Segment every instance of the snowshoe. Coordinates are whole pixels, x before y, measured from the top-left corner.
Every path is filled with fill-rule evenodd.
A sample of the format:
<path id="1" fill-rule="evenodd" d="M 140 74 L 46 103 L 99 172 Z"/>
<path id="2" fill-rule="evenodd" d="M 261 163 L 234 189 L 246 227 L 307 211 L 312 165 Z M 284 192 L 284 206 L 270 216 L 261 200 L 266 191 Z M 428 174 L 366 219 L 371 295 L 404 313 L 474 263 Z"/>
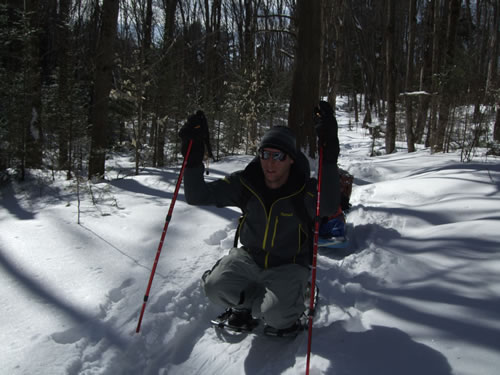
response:
<path id="1" fill-rule="evenodd" d="M 317 284 L 315 284 L 315 292 L 314 296 L 313 309 L 311 313 L 310 309 L 311 287 L 311 282 L 309 282 L 306 290 L 304 303 L 305 305 L 305 310 L 301 317 L 299 319 L 302 324 L 307 326 L 308 319 L 309 315 L 310 315 L 314 316 L 315 312 L 319 299 L 319 289 Z"/>
<path id="2" fill-rule="evenodd" d="M 294 338 L 302 331 L 308 328 L 306 327 L 308 326 L 304 326 L 300 320 L 299 320 L 291 326 L 287 328 L 283 329 L 277 329 L 273 327 L 266 325 L 264 328 L 264 334 L 269 336 L 280 337 L 287 337 Z"/>
<path id="3" fill-rule="evenodd" d="M 304 302 L 306 308 L 304 312 L 298 320 L 291 326 L 287 328 L 283 329 L 277 329 L 271 326 L 267 325 L 264 328 L 264 334 L 269 336 L 280 337 L 285 337 L 294 338 L 301 332 L 308 329 L 308 321 L 310 310 L 311 283 L 309 282 L 306 290 Z M 312 313 L 313 317 L 319 298 L 319 289 L 317 285 L 315 285 L 314 305 Z"/>
<path id="4" fill-rule="evenodd" d="M 259 319 L 253 318 L 249 310 L 243 309 L 239 309 L 228 308 L 226 311 L 210 322 L 217 328 L 226 329 L 230 331 L 241 333 L 244 332 L 251 332 L 254 328 L 258 326 Z"/>

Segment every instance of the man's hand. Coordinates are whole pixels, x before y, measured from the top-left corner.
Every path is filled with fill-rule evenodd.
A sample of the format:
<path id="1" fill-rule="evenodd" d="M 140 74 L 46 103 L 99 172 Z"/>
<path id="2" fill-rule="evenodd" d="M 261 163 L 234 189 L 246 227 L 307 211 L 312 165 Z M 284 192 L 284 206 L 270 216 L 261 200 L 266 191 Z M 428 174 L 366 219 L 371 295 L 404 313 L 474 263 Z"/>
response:
<path id="1" fill-rule="evenodd" d="M 179 132 L 179 135 L 182 141 L 181 150 L 183 156 L 186 157 L 189 141 L 192 140 L 193 142 L 189 157 L 186 166 L 189 167 L 195 167 L 202 164 L 205 149 L 204 144 L 209 138 L 209 134 L 207 121 L 203 111 L 199 110 L 194 114 L 189 116 L 187 122 L 182 127 Z"/>
<path id="2" fill-rule="evenodd" d="M 337 163 L 339 152 L 338 125 L 334 116 L 332 107 L 328 102 L 320 101 L 318 106 L 315 107 L 314 112 L 314 119 L 316 131 L 318 138 L 318 146 L 323 148 L 323 157 L 325 161 Z"/>

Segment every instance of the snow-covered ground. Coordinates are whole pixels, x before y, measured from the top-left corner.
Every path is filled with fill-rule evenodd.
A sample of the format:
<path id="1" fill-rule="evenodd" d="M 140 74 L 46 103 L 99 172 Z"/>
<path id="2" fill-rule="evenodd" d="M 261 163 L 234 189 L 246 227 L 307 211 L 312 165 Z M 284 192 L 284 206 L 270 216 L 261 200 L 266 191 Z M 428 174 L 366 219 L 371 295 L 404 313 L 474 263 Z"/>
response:
<path id="1" fill-rule="evenodd" d="M 97 206 L 91 203 L 88 187 L 82 186 L 81 225 L 77 224 L 77 202 L 75 184 L 58 177 L 54 182 L 39 177 L 24 185 L 12 184 L 0 189 L 0 374 L 304 374 L 308 335 L 302 333 L 295 340 L 270 338 L 259 335 L 231 335 L 212 328 L 208 321 L 222 310 L 209 304 L 200 288 L 200 275 L 231 248 L 239 212 L 230 208 L 191 207 L 184 202 L 182 187 L 174 210 L 139 335 L 135 331 L 150 272 L 180 167 L 144 170 L 140 176 L 126 176 L 134 167 L 127 157 L 115 157 L 109 164 L 108 182 L 91 187 Z M 348 130 L 349 116 L 340 112 L 341 166 L 356 176 L 349 219 L 352 254 L 342 259 L 334 250 L 320 252 L 318 274 L 321 298 L 313 329 L 311 374 L 496 375 L 500 365 L 500 160 L 477 157 L 473 163 L 461 164 L 457 154 L 431 155 L 427 149 L 409 155 L 401 149 L 397 154 L 368 158 L 371 139 L 362 129 Z M 244 167 L 252 156 L 229 157 L 210 166 L 209 181 Z"/>

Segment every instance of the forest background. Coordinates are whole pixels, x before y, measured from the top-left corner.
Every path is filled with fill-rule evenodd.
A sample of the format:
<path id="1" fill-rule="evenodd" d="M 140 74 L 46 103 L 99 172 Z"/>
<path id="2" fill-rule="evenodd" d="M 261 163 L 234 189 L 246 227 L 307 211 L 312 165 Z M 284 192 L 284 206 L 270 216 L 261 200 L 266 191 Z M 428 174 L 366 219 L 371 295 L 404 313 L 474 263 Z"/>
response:
<path id="1" fill-rule="evenodd" d="M 179 152 L 178 130 L 189 114 L 201 108 L 207 114 L 215 159 L 232 153 L 254 153 L 261 134 L 272 125 L 290 125 L 298 135 L 298 142 L 312 157 L 317 153 L 311 111 L 321 97 L 334 105 L 338 95 L 347 96 L 357 125 L 368 127 L 374 139 L 383 138 L 386 153 L 396 152 L 396 141 L 405 141 L 409 152 L 415 151 L 415 144 L 423 144 L 435 153 L 461 149 L 464 162 L 473 158 L 475 147 L 488 147 L 491 153 L 500 154 L 500 89 L 499 68 L 500 0 L 209 0 L 0 0 L 0 175 L 3 181 L 14 175 L 22 181 L 28 168 L 66 171 L 68 180 L 76 176 L 103 179 L 106 169 L 106 156 L 113 151 L 131 152 L 135 157 L 136 175 L 145 166 L 161 167 L 177 159 Z"/>

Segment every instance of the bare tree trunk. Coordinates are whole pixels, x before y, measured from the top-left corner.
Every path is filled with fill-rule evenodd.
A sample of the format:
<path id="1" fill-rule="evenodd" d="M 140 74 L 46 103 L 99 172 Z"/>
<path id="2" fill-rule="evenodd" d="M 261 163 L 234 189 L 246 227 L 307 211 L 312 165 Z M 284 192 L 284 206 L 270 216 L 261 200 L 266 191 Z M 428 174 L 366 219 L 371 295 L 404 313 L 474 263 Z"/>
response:
<path id="1" fill-rule="evenodd" d="M 135 175 L 139 175 L 139 170 L 141 158 L 141 151 L 143 147 L 143 137 L 145 124 L 144 115 L 144 108 L 142 96 L 144 91 L 143 70 L 143 60 L 141 55 L 140 62 L 141 68 L 138 73 L 138 88 L 137 103 L 138 107 L 137 120 L 137 125 L 134 130 L 135 135 Z"/>
<path id="2" fill-rule="evenodd" d="M 444 81 L 443 89 L 441 92 L 441 100 L 439 110 L 439 117 L 438 126 L 434 135 L 433 148 L 433 152 L 440 152 L 444 150 L 444 145 L 446 130 L 448 125 L 450 109 L 452 102 L 452 97 L 453 93 L 451 91 L 452 80 L 449 75 L 452 73 L 455 56 L 455 39 L 458 21 L 460 14 L 460 0 L 451 0 L 449 9 L 447 35 L 447 44 L 445 65 L 447 76 Z"/>
<path id="3" fill-rule="evenodd" d="M 254 72 L 255 76 L 252 74 L 248 74 L 246 79 L 250 81 L 250 87 L 255 89 L 250 89 L 247 102 L 246 116 L 247 134 L 247 153 L 256 153 L 257 149 L 257 102 L 256 93 L 258 85 L 258 69 L 256 65 L 257 60 L 255 55 L 256 45 L 255 35 L 256 29 L 256 5 L 253 0 L 244 0 L 244 15 L 243 44 L 244 48 L 243 59 L 244 70 L 248 73 Z"/>
<path id="4" fill-rule="evenodd" d="M 328 11 L 329 16 L 334 18 L 334 20 L 326 20 L 325 27 L 328 28 L 329 23 L 333 23 L 334 31 L 335 56 L 332 56 L 331 45 L 333 43 L 327 43 L 327 47 L 328 47 L 326 60 L 328 69 L 328 101 L 332 106 L 335 112 L 336 108 L 336 98 L 339 92 L 340 84 L 342 73 L 342 66 L 344 58 L 345 44 L 344 42 L 345 38 L 344 32 L 345 18 L 345 13 L 344 0 L 337 0 L 330 5 L 330 1 L 325 1 L 325 5 L 332 7 Z M 329 30 L 325 34 L 329 36 L 333 33 Z"/>
<path id="5" fill-rule="evenodd" d="M 493 138 L 495 141 L 500 142 L 500 100 L 498 100 L 496 107 L 496 117 L 494 127 L 494 131 Z"/>
<path id="6" fill-rule="evenodd" d="M 486 93 L 495 88 L 495 84 L 497 80 L 497 75 L 499 52 L 498 54 L 499 47 L 500 11 L 500 0 L 493 0 L 493 19 L 492 32 L 490 38 L 489 50 L 490 54 L 488 65 L 487 77 L 486 86 Z"/>
<path id="7" fill-rule="evenodd" d="M 440 59 L 441 53 L 442 28 L 441 26 L 442 22 L 440 0 L 433 0 L 433 32 L 432 55 L 432 90 L 433 94 L 437 93 L 439 90 L 439 78 L 441 58 Z M 427 133 L 426 146 L 433 146 L 432 141 L 437 128 L 438 114 L 438 95 L 432 95 L 431 102 L 431 109 L 430 120 Z"/>
<path id="8" fill-rule="evenodd" d="M 70 124 L 69 95 L 70 93 L 68 80 L 69 76 L 69 45 L 68 40 L 70 33 L 69 26 L 69 13 L 71 6 L 71 0 L 59 0 L 59 12 L 57 29 L 58 53 L 58 61 L 59 73 L 58 82 L 59 108 L 57 112 L 57 126 L 59 150 L 59 161 L 58 159 L 59 169 L 67 169 L 67 178 L 70 179 L 72 174 L 71 170 L 70 157 L 71 150 L 69 147 L 70 139 Z"/>
<path id="9" fill-rule="evenodd" d="M 395 0 L 388 0 L 387 5 L 387 17 L 386 40 L 386 80 L 387 84 L 386 93 L 387 106 L 386 133 L 385 137 L 386 153 L 389 154 L 395 152 L 396 128 L 396 86 L 395 63 L 394 51 L 395 23 Z"/>
<path id="10" fill-rule="evenodd" d="M 386 96 L 380 85 L 382 80 L 378 77 L 383 76 L 379 70 L 379 65 L 383 60 L 379 55 L 378 41 L 374 41 L 376 33 L 375 27 L 379 26 L 383 27 L 385 17 L 384 2 L 372 2 L 371 20 L 365 19 L 366 24 L 363 24 L 359 14 L 359 9 L 354 2 L 349 1 L 344 3 L 348 7 L 350 18 L 349 19 L 352 29 L 356 35 L 356 39 L 359 45 L 359 52 L 350 52 L 351 59 L 359 59 L 359 65 L 361 69 L 361 78 L 365 99 L 365 107 L 371 111 L 375 110 L 374 114 L 382 114 L 379 110 L 379 101 Z M 362 125 L 364 126 L 372 121 L 372 113 L 366 115 Z"/>
<path id="11" fill-rule="evenodd" d="M 359 121 L 359 114 L 358 105 L 357 94 L 358 93 L 354 92 L 353 99 L 353 104 L 355 115 L 355 123 L 357 124 Z"/>
<path id="12" fill-rule="evenodd" d="M 152 34 L 152 0 L 146 0 L 146 5 L 145 12 L 141 9 L 139 14 L 141 22 L 137 27 L 142 29 L 143 39 L 140 47 L 139 66 L 137 81 L 137 106 L 138 110 L 137 117 L 137 125 L 135 137 L 135 174 L 138 175 L 142 156 L 142 151 L 146 142 L 146 138 L 148 123 L 148 115 L 151 107 L 149 98 L 150 98 L 151 91 L 148 84 L 150 79 Z M 152 144 L 155 144 L 154 135 L 154 130 L 150 129 L 151 138 L 153 139 Z M 153 162 L 155 166 L 155 160 Z"/>
<path id="13" fill-rule="evenodd" d="M 490 59 L 487 84 L 487 91 L 491 85 L 491 89 L 496 89 L 496 95 L 494 95 L 496 106 L 496 118 L 494 126 L 493 138 L 496 142 L 500 141 L 500 81 L 497 72 L 499 54 L 500 46 L 499 48 L 500 38 L 500 0 L 496 0 L 494 4 L 494 30 L 491 42 L 491 51 L 492 55 Z"/>
<path id="14" fill-rule="evenodd" d="M 290 102 L 288 122 L 290 127 L 292 128 L 297 136 L 298 146 L 302 147 L 308 144 L 309 148 L 309 154 L 314 157 L 316 150 L 316 137 L 314 136 L 313 119 L 313 109 L 319 99 L 319 85 L 322 45 L 322 32 L 321 1 L 316 1 L 310 2 L 306 0 L 298 0 L 297 4 L 298 10 L 298 39 L 294 67 L 291 98 Z"/>
<path id="15" fill-rule="evenodd" d="M 143 45 L 144 53 L 144 62 L 147 78 L 145 92 L 144 112 L 148 115 L 152 116 L 154 105 L 154 100 L 152 100 L 152 93 L 151 84 L 153 77 L 153 71 L 152 67 L 153 63 L 152 58 L 153 22 L 153 13 L 152 0 L 147 0 L 146 7 L 146 11 L 144 29 L 144 41 Z M 149 136 L 148 145 L 152 148 L 153 152 L 151 161 L 153 166 L 157 166 L 157 158 L 156 148 L 157 140 L 157 133 L 156 124 L 153 119 L 149 122 L 149 118 L 145 118 L 149 126 Z"/>
<path id="16" fill-rule="evenodd" d="M 218 53 L 221 35 L 221 27 L 222 5 L 221 0 L 213 0 L 210 8 L 208 8 L 208 1 L 206 1 L 207 13 L 206 25 L 208 34 L 206 38 L 205 49 L 205 79 L 207 83 L 204 97 L 205 99 L 205 109 L 210 115 L 208 118 L 208 125 L 210 130 L 210 134 L 214 134 L 213 130 L 215 126 L 214 122 L 215 118 L 213 114 L 217 113 L 222 105 L 222 97 L 221 92 L 223 89 L 223 85 L 221 77 L 221 67 L 223 64 Z M 250 44 L 255 36 L 255 19 L 251 3 L 248 7 L 249 14 L 247 14 L 248 22 L 251 25 L 245 40 Z M 256 119 L 252 125 L 256 132 L 257 123 Z M 253 52 L 253 47 L 248 49 Z M 251 61 L 254 60 L 252 54 Z"/>
<path id="17" fill-rule="evenodd" d="M 164 0 L 163 3 L 165 16 L 164 25 L 164 35 L 162 57 L 160 72 L 160 76 L 158 79 L 159 84 L 157 96 L 158 117 L 159 117 L 157 134 L 156 157 L 157 167 L 163 167 L 165 163 L 165 157 L 164 152 L 166 131 L 168 124 L 168 118 L 167 114 L 169 106 L 173 107 L 172 103 L 170 103 L 171 99 L 174 95 L 170 94 L 174 85 L 175 79 L 174 59 L 170 56 L 173 54 L 171 46 L 174 41 L 175 19 L 175 14 L 178 0 Z"/>
<path id="18" fill-rule="evenodd" d="M 483 89 L 483 88 L 487 86 L 483 81 L 483 77 L 487 75 L 487 70 L 488 46 L 489 32 L 481 32 L 477 31 L 475 36 L 473 39 L 477 50 L 476 54 L 478 55 L 477 68 L 476 76 L 481 77 L 481 80 L 478 79 L 473 85 L 473 92 L 476 94 L 474 98 L 475 102 L 473 122 L 477 123 L 481 123 L 481 108 L 482 102 L 487 94 Z M 476 18 L 476 25 L 481 25 L 481 30 L 485 30 L 487 21 L 490 18 L 487 5 L 485 4 L 485 0 L 477 0 L 475 8 Z"/>
<path id="19" fill-rule="evenodd" d="M 414 72 L 414 66 L 413 62 L 414 58 L 416 24 L 416 0 L 410 0 L 409 14 L 408 17 L 409 21 L 408 23 L 409 27 L 408 40 L 408 53 L 406 67 L 406 71 L 405 88 L 407 92 L 412 91 L 412 84 Z M 413 117 L 413 96 L 409 95 L 405 95 L 406 113 L 406 131 L 408 152 L 415 152 L 414 120 Z"/>
<path id="20" fill-rule="evenodd" d="M 424 51 L 420 69 L 420 85 L 419 87 L 420 91 L 431 92 L 432 90 L 431 84 L 432 82 L 431 76 L 432 68 L 432 38 L 433 16 L 433 2 L 428 2 L 425 12 L 425 28 L 424 47 Z M 422 144 L 425 127 L 428 120 L 428 112 L 431 99 L 431 95 L 420 95 L 419 98 L 418 110 L 415 134 L 415 141 Z"/>
<path id="21" fill-rule="evenodd" d="M 24 68 L 26 76 L 25 81 L 26 87 L 24 91 L 26 107 L 26 113 L 24 127 L 24 144 L 22 170 L 24 179 L 24 167 L 39 168 L 42 164 L 43 131 L 41 122 L 42 100 L 41 83 L 40 60 L 39 23 L 39 0 L 27 0 L 25 4 L 27 16 L 27 28 L 26 33 L 30 35 L 28 41 L 28 53 L 26 59 L 26 65 Z"/>
<path id="22" fill-rule="evenodd" d="M 109 94 L 111 90 L 112 83 L 113 53 L 114 49 L 113 46 L 116 38 L 117 22 L 119 10 L 119 0 L 104 0 L 103 5 L 102 21 L 96 59 L 96 67 L 92 108 L 92 114 L 91 145 L 89 161 L 89 177 L 97 176 L 99 178 L 104 178 L 105 168 L 105 158 L 108 145 L 108 110 Z"/>

